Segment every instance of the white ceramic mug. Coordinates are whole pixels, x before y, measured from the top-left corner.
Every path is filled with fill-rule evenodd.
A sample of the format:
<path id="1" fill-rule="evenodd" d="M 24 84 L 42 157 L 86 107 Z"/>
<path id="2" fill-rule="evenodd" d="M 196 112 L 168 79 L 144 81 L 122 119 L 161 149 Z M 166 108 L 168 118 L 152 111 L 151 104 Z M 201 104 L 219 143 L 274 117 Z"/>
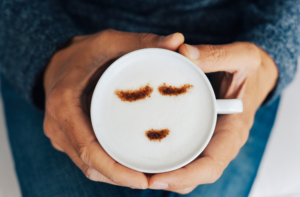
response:
<path id="1" fill-rule="evenodd" d="M 152 48 L 138 50 L 127 54 L 115 61 L 104 73 L 99 80 L 95 88 L 91 104 L 91 115 L 92 125 L 96 136 L 103 149 L 115 160 L 119 163 L 129 168 L 146 173 L 160 173 L 174 170 L 184 166 L 191 162 L 202 152 L 209 142 L 213 134 L 216 124 L 217 114 L 228 114 L 239 113 L 243 111 L 243 105 L 241 100 L 237 99 L 216 99 L 213 89 L 208 79 L 201 69 L 190 60 L 182 55 L 175 52 L 163 49 Z M 153 88 L 152 95 L 135 102 L 125 102 L 119 99 L 115 93 L 117 89 L 137 89 L 141 86 L 147 84 Z M 188 91 L 185 95 L 176 97 L 160 95 L 157 89 L 159 85 L 165 83 L 172 85 L 177 85 L 188 83 L 192 84 L 193 88 Z M 170 133 L 166 138 L 159 141 L 152 141 L 146 138 L 144 132 L 148 129 L 166 127 L 170 128 Z"/>

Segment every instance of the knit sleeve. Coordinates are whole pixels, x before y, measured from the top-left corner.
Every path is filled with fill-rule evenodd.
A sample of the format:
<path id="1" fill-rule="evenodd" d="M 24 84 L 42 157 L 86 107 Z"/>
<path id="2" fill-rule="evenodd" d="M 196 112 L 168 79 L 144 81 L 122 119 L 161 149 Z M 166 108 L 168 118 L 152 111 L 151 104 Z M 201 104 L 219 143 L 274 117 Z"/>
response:
<path id="1" fill-rule="evenodd" d="M 69 16 L 65 13 L 60 0 L 0 0 L 0 66 L 2 75 L 7 78 L 25 99 L 43 109 L 44 98 L 42 74 L 45 67 L 51 56 L 71 38 L 76 35 L 82 34 L 78 28 L 77 28 Z"/>
<path id="2" fill-rule="evenodd" d="M 248 5 L 244 13 L 243 24 L 243 33 L 238 37 L 237 41 L 248 41 L 255 44 L 267 52 L 272 57 L 278 68 L 279 74 L 276 86 L 266 99 L 265 104 L 271 103 L 273 101 L 277 98 L 285 87 L 291 82 L 295 75 L 297 67 L 297 61 L 300 51 L 300 0 L 253 0 Z"/>

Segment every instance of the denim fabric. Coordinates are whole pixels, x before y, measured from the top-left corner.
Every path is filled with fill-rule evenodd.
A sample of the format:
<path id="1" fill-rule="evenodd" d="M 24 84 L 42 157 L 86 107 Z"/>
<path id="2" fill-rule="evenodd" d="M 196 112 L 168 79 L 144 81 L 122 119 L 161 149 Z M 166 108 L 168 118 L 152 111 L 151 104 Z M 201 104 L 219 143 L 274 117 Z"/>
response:
<path id="1" fill-rule="evenodd" d="M 14 90 L 12 85 L 2 76 L 1 87 L 5 111 L 8 132 L 17 174 L 20 184 L 22 193 L 24 197 L 92 197 L 96 196 L 103 197 L 173 197 L 181 195 L 170 192 L 150 190 L 143 191 L 90 181 L 84 175 L 66 155 L 54 149 L 51 145 L 49 139 L 43 134 L 43 123 L 44 113 L 38 110 L 27 102 Z M 279 102 L 279 98 L 270 105 L 262 107 L 258 110 L 255 117 L 255 121 L 248 140 L 236 158 L 228 166 L 219 180 L 212 184 L 198 186 L 194 191 L 186 196 L 191 197 L 205 196 L 210 197 L 247 197 L 255 177 L 270 133 L 274 122 Z"/>

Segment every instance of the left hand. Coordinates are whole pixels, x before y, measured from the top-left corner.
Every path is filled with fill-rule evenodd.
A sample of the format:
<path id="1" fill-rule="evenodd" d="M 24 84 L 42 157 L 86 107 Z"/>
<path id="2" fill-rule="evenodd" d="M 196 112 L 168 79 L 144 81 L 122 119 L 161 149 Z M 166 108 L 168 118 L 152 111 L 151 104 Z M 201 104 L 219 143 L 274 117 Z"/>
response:
<path id="1" fill-rule="evenodd" d="M 147 33 L 136 33 L 124 32 L 108 29 L 94 34 L 82 36 L 76 36 L 70 40 L 66 46 L 55 53 L 47 66 L 44 76 L 44 88 L 46 95 L 46 105 L 44 123 L 44 133 L 50 140 L 55 149 L 65 152 L 70 158 L 82 171 L 90 180 L 139 189 L 144 189 L 148 187 L 148 180 L 145 174 L 125 167 L 117 162 L 107 154 L 98 142 L 93 131 L 89 115 L 89 109 L 92 93 L 96 83 L 103 72 L 116 58 L 135 50 L 145 48 L 162 48 L 175 51 L 183 43 L 184 39 L 183 35 L 179 33 L 172 34 L 166 37 Z"/>
<path id="2" fill-rule="evenodd" d="M 223 98 L 228 99 L 237 98 L 242 99 L 244 108 L 243 113 L 226 115 L 219 115 L 214 134 L 209 144 L 199 157 L 186 166 L 174 171 L 153 175 L 149 180 L 150 189 L 162 189 L 179 193 L 185 194 L 190 192 L 200 184 L 213 183 L 220 177 L 227 166 L 235 157 L 238 153 L 240 149 L 246 142 L 254 120 L 255 113 L 270 92 L 275 86 L 278 75 L 277 67 L 271 57 L 264 51 L 252 43 L 241 42 L 224 45 L 202 45 L 192 46 L 184 44 L 180 46 L 179 53 L 194 61 L 205 73 L 213 73 L 217 72 L 214 77 L 217 84 L 216 94 L 218 98 Z"/>

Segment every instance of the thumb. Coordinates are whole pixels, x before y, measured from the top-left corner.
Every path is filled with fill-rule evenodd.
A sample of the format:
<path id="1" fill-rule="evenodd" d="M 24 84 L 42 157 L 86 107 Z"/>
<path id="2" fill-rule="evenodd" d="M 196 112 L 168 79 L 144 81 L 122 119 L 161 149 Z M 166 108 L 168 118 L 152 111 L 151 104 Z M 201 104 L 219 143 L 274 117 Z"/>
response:
<path id="1" fill-rule="evenodd" d="M 162 36 L 154 34 L 148 33 L 140 33 L 124 32 L 113 30 L 106 30 L 99 34 L 101 44 L 105 43 L 107 47 L 105 52 L 107 57 L 111 58 L 116 58 L 121 56 L 132 51 L 144 48 L 162 48 L 175 51 L 179 48 L 179 46 L 183 44 L 184 40 L 184 36 L 180 33 L 176 33 L 166 36 Z"/>
<path id="2" fill-rule="evenodd" d="M 229 44 L 221 45 L 194 45 L 194 46 L 186 44 L 181 45 L 178 52 L 190 59 L 202 69 L 206 73 L 223 71 L 231 73 L 241 70 L 246 70 L 250 69 L 254 65 L 260 65 L 260 54 L 259 50 L 257 46 L 251 43 L 243 42 L 238 42 Z"/>

